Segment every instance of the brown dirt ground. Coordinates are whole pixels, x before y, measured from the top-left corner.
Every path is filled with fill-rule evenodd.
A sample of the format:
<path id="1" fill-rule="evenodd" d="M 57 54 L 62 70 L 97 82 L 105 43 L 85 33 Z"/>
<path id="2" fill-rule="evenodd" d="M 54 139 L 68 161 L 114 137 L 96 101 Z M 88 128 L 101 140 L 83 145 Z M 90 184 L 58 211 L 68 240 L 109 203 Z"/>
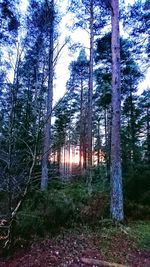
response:
<path id="1" fill-rule="evenodd" d="M 146 250 L 139 250 L 136 246 L 133 240 L 132 240 L 124 233 L 116 234 L 112 237 L 107 236 L 104 234 L 97 235 L 96 233 L 87 233 L 86 231 L 75 233 L 70 231 L 60 235 L 54 238 L 48 238 L 42 241 L 34 241 L 25 248 L 19 248 L 10 258 L 4 259 L 0 259 L 0 267 L 64 267 L 85 267 L 91 266 L 96 267 L 96 265 L 88 265 L 81 262 L 81 257 L 91 258 L 113 262 L 123 264 L 134 267 L 150 267 L 150 251 Z"/>

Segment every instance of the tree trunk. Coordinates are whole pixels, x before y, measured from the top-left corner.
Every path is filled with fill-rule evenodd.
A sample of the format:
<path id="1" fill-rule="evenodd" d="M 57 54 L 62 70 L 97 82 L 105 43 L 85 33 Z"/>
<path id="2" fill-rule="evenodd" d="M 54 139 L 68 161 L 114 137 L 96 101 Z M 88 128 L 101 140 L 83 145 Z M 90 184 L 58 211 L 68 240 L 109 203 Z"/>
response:
<path id="1" fill-rule="evenodd" d="M 125 265 L 114 263 L 112 263 L 105 261 L 97 259 L 90 258 L 86 258 L 82 257 L 81 260 L 84 264 L 95 266 L 108 267 L 130 267 Z"/>
<path id="2" fill-rule="evenodd" d="M 106 176 L 108 179 L 108 175 L 110 167 L 108 164 L 109 164 L 108 159 L 108 130 L 107 132 L 108 126 L 107 128 L 108 125 L 108 121 L 107 120 L 108 118 L 107 113 L 107 109 L 105 106 L 104 114 L 104 118 L 105 132 L 105 152 L 106 166 Z"/>
<path id="3" fill-rule="evenodd" d="M 112 108 L 111 110 L 111 105 L 108 106 L 107 115 L 107 179 L 110 183 L 110 163 L 111 147 L 111 114 Z"/>
<path id="4" fill-rule="evenodd" d="M 130 123 L 131 135 L 131 164 L 134 169 L 134 164 L 135 164 L 137 159 L 136 154 L 136 144 L 135 146 L 136 138 L 136 131 L 135 126 L 136 128 L 135 121 L 135 109 L 134 105 L 132 92 L 130 88 L 130 106 L 131 112 L 130 117 L 131 115 L 130 119 Z"/>
<path id="5" fill-rule="evenodd" d="M 50 19 L 50 34 L 49 49 L 49 53 L 48 72 L 48 81 L 47 100 L 47 111 L 45 124 L 44 139 L 43 151 L 42 166 L 41 186 L 41 189 L 42 191 L 47 189 L 48 185 L 48 166 L 49 158 L 51 143 L 50 139 L 51 137 L 51 120 L 52 108 L 53 88 L 53 54 L 54 42 L 53 38 L 54 28 L 54 0 L 51 0 L 50 11 L 51 12 Z"/>
<path id="6" fill-rule="evenodd" d="M 111 0 L 112 8 L 112 14 L 111 18 L 112 24 L 112 39 L 111 43 L 112 55 L 112 116 L 111 149 L 111 214 L 112 218 L 116 221 L 123 221 L 124 218 L 123 205 L 122 179 L 121 157 L 120 136 L 120 127 L 121 105 L 121 94 L 120 69 L 120 43 L 119 20 L 119 0 Z"/>
<path id="7" fill-rule="evenodd" d="M 61 148 L 60 145 L 57 149 L 57 158 L 58 170 L 60 169 L 61 159 Z"/>
<path id="8" fill-rule="evenodd" d="M 150 116 L 149 111 L 149 107 L 146 108 L 147 118 L 147 159 L 149 165 L 150 163 L 150 124 L 149 120 Z"/>
<path id="9" fill-rule="evenodd" d="M 98 119 L 98 145 L 97 158 L 97 163 L 99 167 L 100 161 L 100 154 L 101 144 L 100 131 L 100 119 Z"/>
<path id="10" fill-rule="evenodd" d="M 80 166 L 80 170 L 82 170 L 83 166 L 83 141 L 84 137 L 83 132 L 84 134 L 83 127 L 84 126 L 83 123 L 84 125 L 83 118 L 83 81 L 81 76 L 81 87 L 80 102 L 80 160 L 79 164 Z"/>
<path id="11" fill-rule="evenodd" d="M 111 107 L 108 106 L 107 109 L 105 106 L 104 115 L 105 131 L 105 151 L 106 167 L 106 176 L 108 181 L 110 181 L 110 158 L 111 144 L 110 146 L 111 140 Z"/>
<path id="12" fill-rule="evenodd" d="M 83 128 L 83 137 L 84 135 L 83 144 L 83 171 L 85 171 L 87 167 L 87 135 L 86 134 L 87 130 L 86 129 L 87 125 L 85 116 L 84 114 L 84 119 L 83 126 L 84 130 Z"/>
<path id="13" fill-rule="evenodd" d="M 93 24 L 93 0 L 90 0 L 90 58 L 89 75 L 89 82 L 88 99 L 88 167 L 90 168 L 92 165 L 92 105 L 93 87 L 93 49 L 94 41 Z"/>

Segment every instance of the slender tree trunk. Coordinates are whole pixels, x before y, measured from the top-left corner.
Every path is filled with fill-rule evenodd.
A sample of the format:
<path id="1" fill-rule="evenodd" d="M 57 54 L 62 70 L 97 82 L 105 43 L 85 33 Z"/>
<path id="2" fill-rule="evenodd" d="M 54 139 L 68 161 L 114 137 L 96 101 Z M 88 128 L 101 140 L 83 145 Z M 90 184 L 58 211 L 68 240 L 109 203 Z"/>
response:
<path id="1" fill-rule="evenodd" d="M 83 137 L 84 139 L 83 132 L 83 122 L 84 124 L 83 119 L 83 81 L 81 77 L 81 87 L 80 102 L 80 160 L 79 164 L 80 166 L 80 170 L 82 170 L 83 166 Z"/>
<path id="2" fill-rule="evenodd" d="M 14 139 L 13 136 L 13 125 L 14 121 L 13 116 L 13 108 L 14 110 L 13 105 L 14 105 L 13 100 L 13 96 L 12 98 L 11 108 L 9 122 L 9 127 L 8 134 L 9 132 L 8 148 L 8 159 L 9 157 L 8 164 L 8 206 L 9 214 L 11 214 L 12 204 L 12 179 L 11 175 L 12 169 L 12 151 L 13 149 L 12 142 L 13 144 L 12 140 Z"/>
<path id="3" fill-rule="evenodd" d="M 51 11 L 50 26 L 50 35 L 49 50 L 48 75 L 48 81 L 47 100 L 47 110 L 45 126 L 44 137 L 43 153 L 42 164 L 42 168 L 41 185 L 41 189 L 42 191 L 47 189 L 48 185 L 48 166 L 49 158 L 51 143 L 50 139 L 51 137 L 51 119 L 52 109 L 53 89 L 53 54 L 54 42 L 53 38 L 54 30 L 54 0 L 51 0 L 50 13 Z"/>
<path id="4" fill-rule="evenodd" d="M 149 119 L 150 115 L 149 112 L 149 108 L 148 106 L 146 110 L 147 114 L 147 156 L 148 164 L 150 164 L 150 124 Z"/>
<path id="5" fill-rule="evenodd" d="M 98 148 L 97 159 L 97 163 L 99 166 L 100 162 L 100 154 L 101 144 L 100 131 L 100 119 L 98 119 L 98 133 L 97 131 L 98 135 Z"/>
<path id="6" fill-rule="evenodd" d="M 112 218 L 116 221 L 121 221 L 124 219 L 123 204 L 122 180 L 121 157 L 120 134 L 120 127 L 121 105 L 121 97 L 120 67 L 120 43 L 119 20 L 119 0 L 111 0 L 112 10 L 112 44 L 111 42 L 112 50 L 112 117 L 111 152 L 111 214 Z"/>
<path id="7" fill-rule="evenodd" d="M 37 104 L 38 90 L 38 62 L 35 68 L 35 87 L 34 102 L 34 115 L 37 116 Z"/>
<path id="8" fill-rule="evenodd" d="M 107 115 L 107 179 L 110 183 L 110 159 L 111 155 L 110 157 L 111 153 L 111 111 L 112 113 L 111 105 L 108 106 Z"/>
<path id="9" fill-rule="evenodd" d="M 106 155 L 105 157 L 106 159 L 106 176 L 108 181 L 110 181 L 110 149 L 111 151 L 110 146 L 110 117 L 109 106 L 107 109 L 105 106 L 104 116 L 105 132 L 105 147 L 106 153 L 105 151 Z"/>
<path id="10" fill-rule="evenodd" d="M 61 147 L 59 146 L 57 150 L 57 159 L 58 169 L 60 169 L 61 159 Z"/>
<path id="11" fill-rule="evenodd" d="M 133 169 L 134 167 L 134 165 L 136 161 L 136 157 L 135 144 L 135 124 L 134 111 L 134 107 L 133 96 L 130 88 L 130 108 L 131 110 L 130 117 L 131 115 L 130 120 L 131 138 L 131 153 L 130 151 L 131 157 L 131 162 Z"/>
<path id="12" fill-rule="evenodd" d="M 70 131 L 69 134 L 69 138 L 68 151 L 68 159 L 69 157 L 68 164 L 68 169 L 69 177 L 67 178 L 70 178 L 71 172 L 71 163 L 72 165 L 71 158 L 71 150 L 70 137 Z"/>
<path id="13" fill-rule="evenodd" d="M 83 126 L 84 124 L 83 128 L 84 126 L 83 133 L 84 137 L 83 142 L 83 170 L 85 171 L 87 167 L 87 138 L 86 131 L 87 133 L 86 128 L 87 125 L 85 116 L 84 114 L 84 119 Z"/>
<path id="14" fill-rule="evenodd" d="M 105 152 L 106 166 L 106 177 L 108 177 L 108 166 L 109 168 L 108 163 L 108 141 L 107 126 L 107 110 L 105 106 L 104 114 L 104 118 L 105 132 Z"/>
<path id="15" fill-rule="evenodd" d="M 9 118 L 9 122 L 8 137 L 9 135 L 8 142 L 8 167 L 7 165 L 8 171 L 8 206 L 9 212 L 11 215 L 12 203 L 12 170 L 13 160 L 13 156 L 15 149 L 15 142 L 16 144 L 14 137 L 14 130 L 16 119 L 16 114 L 17 110 L 16 109 L 18 97 L 19 83 L 19 77 L 20 59 L 19 46 L 17 49 L 17 55 L 16 59 L 14 72 L 13 83 L 11 89 L 11 104 Z"/>
<path id="16" fill-rule="evenodd" d="M 65 140 L 64 149 L 64 171 L 63 176 L 65 176 L 66 174 L 66 142 Z M 63 178 L 64 178 L 65 177 L 63 177 Z"/>
<path id="17" fill-rule="evenodd" d="M 93 24 L 93 15 L 94 17 L 93 10 L 93 0 L 90 0 L 90 58 L 89 75 L 89 82 L 88 99 L 88 167 L 90 168 L 92 165 L 92 105 L 93 87 L 93 51 L 94 41 Z"/>

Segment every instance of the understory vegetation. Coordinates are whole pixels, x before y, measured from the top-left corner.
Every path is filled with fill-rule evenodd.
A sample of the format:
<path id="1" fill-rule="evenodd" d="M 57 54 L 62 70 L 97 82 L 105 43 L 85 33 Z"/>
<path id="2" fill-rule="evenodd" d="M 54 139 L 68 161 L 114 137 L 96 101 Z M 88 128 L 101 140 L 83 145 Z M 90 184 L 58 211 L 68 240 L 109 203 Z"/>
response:
<path id="1" fill-rule="evenodd" d="M 13 226 L 13 239 L 20 238 L 30 239 L 34 236 L 43 237 L 48 234 L 58 234 L 63 229 L 75 227 L 82 225 L 94 226 L 109 222 L 111 223 L 110 210 L 109 183 L 106 178 L 97 179 L 97 174 L 100 170 L 95 170 L 95 176 L 93 176 L 93 180 L 89 191 L 89 186 L 84 177 L 78 177 L 70 182 L 66 182 L 59 179 L 55 179 L 51 180 L 47 191 L 41 192 L 38 188 L 38 184 L 34 188 L 31 186 L 16 216 Z M 144 171 L 146 172 L 139 176 L 136 174 L 129 176 L 124 188 L 125 202 L 124 200 L 125 215 L 126 213 L 125 222 L 127 223 L 138 220 L 150 220 L 149 193 L 148 183 L 143 190 L 143 182 L 144 178 L 148 181 L 147 175 L 149 175 L 148 171 Z M 3 209 L 5 209 L 6 197 L 5 195 L 1 194 L 1 198 L 3 203 Z M 136 194 L 133 192 L 138 192 L 138 199 Z"/>

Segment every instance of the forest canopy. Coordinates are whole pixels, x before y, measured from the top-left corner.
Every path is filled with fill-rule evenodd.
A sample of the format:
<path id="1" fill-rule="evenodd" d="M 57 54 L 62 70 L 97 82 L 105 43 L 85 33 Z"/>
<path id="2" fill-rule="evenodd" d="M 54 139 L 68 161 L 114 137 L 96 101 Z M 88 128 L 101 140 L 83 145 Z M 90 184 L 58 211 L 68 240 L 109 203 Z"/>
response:
<path id="1" fill-rule="evenodd" d="M 31 0 L 27 1 L 27 10 L 23 10 L 23 1 L 15 0 L 1 0 L 0 5 L 0 130 L 0 228 L 2 234 L 3 247 L 9 246 L 13 240 L 14 235 L 20 236 L 46 232 L 49 228 L 53 229 L 68 225 L 73 221 L 82 223 L 94 220 L 99 221 L 103 218 L 111 219 L 116 222 L 122 222 L 129 218 L 136 219 L 149 219 L 150 200 L 150 91 L 144 82 L 149 69 L 149 38 L 150 6 L 148 0 L 140 1 L 136 0 L 130 5 L 129 1 L 107 0 L 83 0 L 77 1 Z M 57 73 L 66 73 L 65 77 L 59 78 Z M 65 79 L 65 91 L 63 85 Z M 3 221 L 7 227 L 3 227 Z"/>

